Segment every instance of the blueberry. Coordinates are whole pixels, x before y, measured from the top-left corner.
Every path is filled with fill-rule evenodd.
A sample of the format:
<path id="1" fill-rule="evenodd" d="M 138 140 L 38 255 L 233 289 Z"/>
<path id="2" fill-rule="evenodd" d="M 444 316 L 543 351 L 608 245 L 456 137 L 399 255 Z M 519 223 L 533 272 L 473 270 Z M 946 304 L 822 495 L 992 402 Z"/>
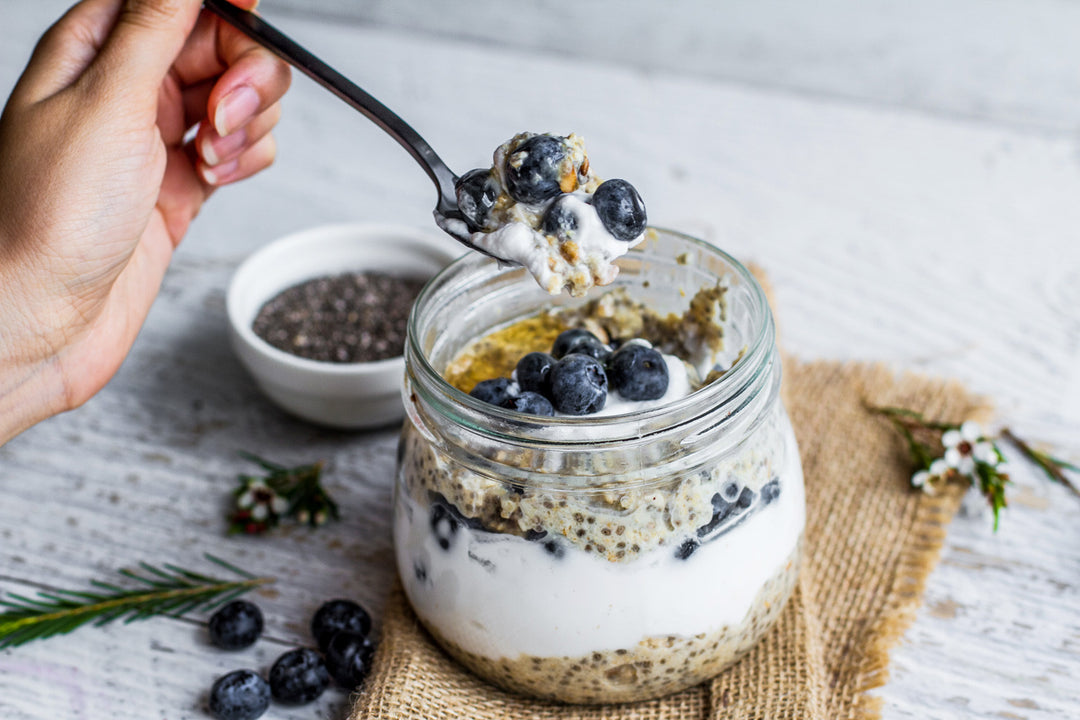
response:
<path id="1" fill-rule="evenodd" d="M 538 352 L 531 352 L 522 357 L 515 368 L 515 376 L 518 384 L 522 391 L 529 391 L 544 394 L 548 393 L 548 384 L 551 370 L 555 362 L 555 358 L 546 353 Z"/>
<path id="2" fill-rule="evenodd" d="M 577 233 L 579 223 L 577 215 L 566 200 L 568 196 L 564 196 L 553 203 L 546 212 L 543 218 L 541 228 L 545 234 L 553 236 L 561 242 L 574 239 Z"/>
<path id="3" fill-rule="evenodd" d="M 564 162 L 567 158 L 567 146 L 562 138 L 549 135 L 536 135 L 526 140 L 506 156 L 504 175 L 508 194 L 516 201 L 535 204 L 556 196 L 562 191 L 560 185 Z"/>
<path id="4" fill-rule="evenodd" d="M 553 344 L 552 355 L 556 360 L 572 353 L 578 353 L 588 355 L 604 363 L 610 357 L 611 351 L 591 332 L 582 328 L 574 328 L 560 333 Z"/>
<path id="5" fill-rule="evenodd" d="M 601 184 L 592 195 L 591 202 L 604 226 L 615 238 L 628 242 L 632 241 L 644 232 L 647 222 L 645 207 L 641 197 L 630 183 L 620 179 L 612 179 Z"/>
<path id="6" fill-rule="evenodd" d="M 311 621 L 311 631 L 320 648 L 324 650 L 326 645 L 334 633 L 341 631 L 355 632 L 364 635 L 369 634 L 371 627 L 371 618 L 364 608 L 352 600 L 344 599 L 336 599 L 324 603 L 316 612 Z"/>
<path id="7" fill-rule="evenodd" d="M 559 559 L 565 556 L 565 548 L 555 540 L 549 540 L 543 544 L 544 550 L 555 558 Z"/>
<path id="8" fill-rule="evenodd" d="M 473 397 L 489 404 L 502 406 L 511 396 L 511 380 L 506 377 L 480 381 L 469 393 Z"/>
<path id="9" fill-rule="evenodd" d="M 248 647 L 258 639 L 264 627 L 263 615 L 257 606 L 245 600 L 235 600 L 218 609 L 210 618 L 208 626 L 211 641 L 217 647 L 228 650 L 235 650 Z"/>
<path id="10" fill-rule="evenodd" d="M 551 402 L 543 395 L 539 393 L 530 391 L 525 391 L 514 397 L 509 399 L 504 403 L 503 407 L 522 413 L 540 416 L 554 416 L 554 409 Z"/>
<path id="11" fill-rule="evenodd" d="M 488 169 L 475 169 L 466 173 L 457 181 L 455 189 L 459 208 L 467 221 L 472 231 L 485 230 L 499 193 L 497 181 Z"/>
<path id="12" fill-rule="evenodd" d="M 319 653 L 309 648 L 299 648 L 288 652 L 279 657 L 272 667 L 269 676 L 270 689 L 274 699 L 285 704 L 300 705 L 311 702 L 320 696 L 329 684 L 330 678 L 325 662 Z"/>
<path id="13" fill-rule="evenodd" d="M 261 676 L 251 670 L 242 669 L 231 672 L 217 679 L 211 688 L 209 700 L 209 713 L 218 720 L 253 720 L 263 715 L 269 706 L 271 697 L 270 686 Z"/>
<path id="14" fill-rule="evenodd" d="M 334 681 L 343 689 L 351 691 L 361 684 L 369 672 L 375 647 L 367 637 L 355 633 L 339 632 L 332 637 L 326 649 L 326 666 Z"/>
<path id="15" fill-rule="evenodd" d="M 656 349 L 636 344 L 625 344 L 611 356 L 608 365 L 608 372 L 612 390 L 629 400 L 653 400 L 661 398 L 667 392 L 669 381 L 669 371 L 663 356 Z"/>
<path id="16" fill-rule="evenodd" d="M 675 556 L 677 559 L 684 560 L 688 559 L 699 547 L 699 543 L 692 539 L 687 539 L 676 549 Z"/>
<path id="17" fill-rule="evenodd" d="M 735 504 L 738 511 L 744 510 L 750 507 L 757 494 L 749 488 L 743 488 Z"/>
<path id="18" fill-rule="evenodd" d="M 555 409 L 562 413 L 570 415 L 583 415 L 597 412 L 603 408 L 606 402 L 608 381 L 602 365 L 597 359 L 583 354 L 571 353 L 558 361 L 551 371 L 551 400 Z"/>
<path id="19" fill-rule="evenodd" d="M 740 491 L 740 486 L 736 481 L 731 480 L 722 485 L 721 492 L 725 500 L 733 502 L 738 498 Z"/>
<path id="20" fill-rule="evenodd" d="M 763 504 L 768 505 L 780 496 L 780 483 L 779 478 L 773 478 L 760 489 Z"/>
<path id="21" fill-rule="evenodd" d="M 729 502 L 719 493 L 715 493 L 711 499 L 713 513 L 709 523 L 697 529 L 697 533 L 699 537 L 703 537 L 713 531 L 731 515 L 735 506 L 733 502 Z"/>
<path id="22" fill-rule="evenodd" d="M 439 503 L 432 504 L 430 524 L 431 529 L 436 538 L 439 545 L 443 550 L 448 550 L 453 543 L 454 538 L 459 528 L 458 520 L 446 504 Z"/>

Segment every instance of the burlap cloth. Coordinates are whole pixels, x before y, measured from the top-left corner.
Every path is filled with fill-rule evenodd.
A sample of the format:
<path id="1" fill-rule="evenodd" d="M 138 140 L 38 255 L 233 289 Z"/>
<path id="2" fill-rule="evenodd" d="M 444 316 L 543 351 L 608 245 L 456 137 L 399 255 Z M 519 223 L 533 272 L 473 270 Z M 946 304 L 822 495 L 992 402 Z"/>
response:
<path id="1" fill-rule="evenodd" d="M 904 445 L 888 423 L 866 411 L 865 403 L 921 409 L 928 417 L 941 420 L 986 419 L 990 408 L 958 385 L 910 375 L 898 376 L 881 366 L 830 362 L 804 363 L 784 358 L 784 398 L 798 438 L 807 490 L 806 554 L 796 590 L 775 628 L 743 659 L 711 681 L 666 698 L 634 704 L 602 706 L 570 706 L 527 699 L 496 689 L 458 666 L 436 646 L 416 620 L 398 583 L 389 597 L 373 671 L 355 702 L 350 720 L 374 718 L 430 720 L 615 719 L 831 720 L 880 717 L 880 700 L 866 694 L 886 680 L 888 652 L 912 620 L 927 577 L 936 562 L 947 525 L 959 505 L 960 493 L 954 490 L 932 497 L 910 491 L 910 468 Z"/>

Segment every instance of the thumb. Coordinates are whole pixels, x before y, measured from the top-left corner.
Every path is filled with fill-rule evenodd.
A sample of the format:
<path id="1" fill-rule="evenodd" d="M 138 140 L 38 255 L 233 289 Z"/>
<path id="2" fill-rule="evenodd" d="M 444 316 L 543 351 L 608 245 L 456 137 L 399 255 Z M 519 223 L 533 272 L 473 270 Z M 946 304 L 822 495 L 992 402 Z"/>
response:
<path id="1" fill-rule="evenodd" d="M 163 80 L 179 54 L 195 24 L 201 8 L 201 0 L 124 0 L 114 27 L 90 69 L 100 73 L 106 86 L 113 87 L 120 85 L 125 89 L 156 94 Z"/>

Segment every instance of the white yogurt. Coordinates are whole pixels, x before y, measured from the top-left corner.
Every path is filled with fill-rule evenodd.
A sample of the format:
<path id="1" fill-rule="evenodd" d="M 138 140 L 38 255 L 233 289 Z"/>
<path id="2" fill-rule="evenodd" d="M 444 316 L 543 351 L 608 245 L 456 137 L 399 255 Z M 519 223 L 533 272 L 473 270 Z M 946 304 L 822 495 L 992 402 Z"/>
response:
<path id="1" fill-rule="evenodd" d="M 573 241 L 577 249 L 568 256 L 557 239 L 536 229 L 537 219 L 544 214 L 540 208 L 518 211 L 519 219 L 505 224 L 490 232 L 473 232 L 469 240 L 477 247 L 498 258 L 521 265 L 526 268 L 542 288 L 552 294 L 558 294 L 566 287 L 570 287 L 574 294 L 582 294 L 589 286 L 610 284 L 619 272 L 613 262 L 644 239 L 644 233 L 630 242 L 619 240 L 607 231 L 594 208 L 587 203 L 587 193 L 577 192 L 562 200 L 577 218 L 578 224 Z"/>
<path id="2" fill-rule="evenodd" d="M 592 652 L 634 647 L 642 638 L 670 636 L 689 637 L 740 623 L 746 616 L 763 586 L 787 563 L 801 536 L 805 522 L 802 473 L 790 424 L 785 421 L 784 442 L 789 451 L 780 474 L 781 494 L 772 504 L 757 508 L 730 530 L 703 544 L 685 560 L 675 558 L 675 547 L 664 546 L 628 562 L 611 562 L 563 543 L 561 557 L 547 551 L 543 543 L 459 526 L 446 550 L 431 530 L 429 509 L 402 494 L 395 504 L 394 540 L 399 572 L 412 605 L 444 638 L 470 653 L 493 659 L 512 658 L 522 654 L 541 657 L 581 656 Z"/>

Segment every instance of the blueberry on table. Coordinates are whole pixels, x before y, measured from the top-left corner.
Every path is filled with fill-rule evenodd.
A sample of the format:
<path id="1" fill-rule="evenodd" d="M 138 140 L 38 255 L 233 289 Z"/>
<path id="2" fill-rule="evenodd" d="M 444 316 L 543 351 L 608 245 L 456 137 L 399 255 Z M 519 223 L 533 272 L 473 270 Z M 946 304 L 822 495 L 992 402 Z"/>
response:
<path id="1" fill-rule="evenodd" d="M 555 201 L 548 209 L 543 217 L 541 227 L 544 234 L 553 236 L 561 242 L 571 240 L 576 236 L 579 225 L 578 217 L 567 201 L 566 196 Z"/>
<path id="2" fill-rule="evenodd" d="M 555 363 L 555 358 L 546 353 L 538 352 L 531 352 L 522 357 L 515 368 L 515 376 L 518 384 L 522 391 L 529 391 L 543 394 L 547 393 L 551 369 Z"/>
<path id="3" fill-rule="evenodd" d="M 626 344 L 611 356 L 608 365 L 608 372 L 611 389 L 627 400 L 654 400 L 663 397 L 667 391 L 669 383 L 669 374 L 668 367 L 661 353 L 653 348 L 635 344 Z"/>
<path id="4" fill-rule="evenodd" d="M 518 412 L 540 416 L 554 416 L 554 407 L 549 399 L 539 393 L 531 391 L 523 391 L 515 397 L 510 398 L 504 405 L 504 407 Z"/>
<path id="5" fill-rule="evenodd" d="M 602 183 L 593 194 L 591 202 L 604 226 L 615 238 L 628 242 L 632 241 L 644 232 L 647 222 L 645 207 L 641 197 L 630 183 L 620 179 L 613 179 Z"/>
<path id="6" fill-rule="evenodd" d="M 556 360 L 572 353 L 578 353 L 588 355 L 603 362 L 611 355 L 610 350 L 591 332 L 582 328 L 573 328 L 560 333 L 553 344 L 552 355 Z"/>
<path id="7" fill-rule="evenodd" d="M 375 647 L 367 637 L 355 633 L 339 632 L 332 637 L 326 649 L 326 664 L 330 674 L 338 685 L 349 692 L 360 685 L 370 670 Z"/>
<path id="8" fill-rule="evenodd" d="M 371 618 L 364 608 L 354 601 L 346 599 L 335 599 L 325 603 L 320 607 L 312 618 L 311 627 L 312 634 L 320 648 L 324 650 L 331 637 L 337 632 L 344 631 L 367 635 L 371 628 Z"/>
<path id="9" fill-rule="evenodd" d="M 247 600 L 235 600 L 223 606 L 212 615 L 208 624 L 210 639 L 215 646 L 228 650 L 235 650 L 248 647 L 258 639 L 264 627 L 263 615 L 257 606 Z"/>
<path id="10" fill-rule="evenodd" d="M 510 390 L 511 382 L 508 378 L 498 378 L 481 381 L 468 393 L 473 397 L 486 403 L 494 405 L 502 406 L 511 396 Z"/>
<path id="11" fill-rule="evenodd" d="M 269 675 L 269 684 L 273 698 L 284 704 L 299 705 L 310 703 L 319 697 L 329 684 L 330 678 L 325 662 L 319 653 L 309 648 L 301 648 L 284 653 L 274 664 Z"/>
<path id="12" fill-rule="evenodd" d="M 270 704 L 271 692 L 269 684 L 259 675 L 251 670 L 242 669 L 231 672 L 217 679 L 211 689 L 208 703 L 210 714 L 218 720 L 254 720 L 264 714 Z"/>
<path id="13" fill-rule="evenodd" d="M 468 223 L 471 231 L 480 231 L 486 228 L 499 193 L 497 181 L 488 169 L 475 169 L 466 173 L 457 181 L 455 189 L 458 206 Z"/>
<path id="14" fill-rule="evenodd" d="M 606 402 L 608 382 L 603 366 L 597 359 L 585 354 L 571 353 L 558 361 L 551 371 L 551 399 L 555 410 L 568 415 L 583 415 L 597 412 L 603 408 Z"/>
<path id="15" fill-rule="evenodd" d="M 561 181 L 568 150 L 563 138 L 549 135 L 536 135 L 526 140 L 505 157 L 504 176 L 509 196 L 519 202 L 535 204 L 556 196 L 561 192 Z"/>

